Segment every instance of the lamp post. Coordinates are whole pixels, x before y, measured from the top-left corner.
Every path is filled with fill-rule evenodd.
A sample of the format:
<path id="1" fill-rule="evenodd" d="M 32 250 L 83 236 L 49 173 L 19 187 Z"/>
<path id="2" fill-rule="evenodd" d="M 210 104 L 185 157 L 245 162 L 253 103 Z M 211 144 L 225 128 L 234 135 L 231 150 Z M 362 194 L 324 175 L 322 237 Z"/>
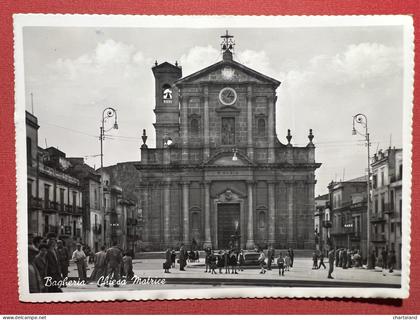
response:
<path id="1" fill-rule="evenodd" d="M 106 238 L 105 231 L 105 210 L 103 200 L 104 192 L 102 172 L 103 172 L 103 142 L 105 139 L 105 133 L 113 129 L 118 130 L 117 115 L 116 108 L 108 107 L 102 111 L 102 116 L 100 130 L 100 138 L 99 136 L 100 144 L 100 159 L 101 163 L 100 170 L 101 170 L 100 185 L 102 192 L 100 192 L 100 208 L 103 215 L 103 226 L 104 230 L 103 235 L 103 244 L 105 245 Z M 105 121 L 109 119 L 113 119 L 114 121 L 113 125 L 109 128 L 105 130 Z"/>
<path id="2" fill-rule="evenodd" d="M 368 123 L 367 116 L 362 113 L 357 113 L 353 118 L 353 126 L 352 135 L 359 135 L 364 137 L 366 141 L 367 149 L 367 218 L 366 216 L 367 222 L 367 265 L 368 269 L 372 269 L 372 265 L 370 259 L 370 140 L 368 128 Z M 365 132 L 359 132 L 356 128 L 356 124 L 359 124 L 363 128 Z"/>

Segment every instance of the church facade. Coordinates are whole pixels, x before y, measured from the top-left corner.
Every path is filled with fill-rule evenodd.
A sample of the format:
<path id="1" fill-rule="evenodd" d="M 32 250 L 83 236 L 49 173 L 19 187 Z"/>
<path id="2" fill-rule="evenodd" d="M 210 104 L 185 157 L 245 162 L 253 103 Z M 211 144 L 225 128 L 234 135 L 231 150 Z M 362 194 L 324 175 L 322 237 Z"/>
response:
<path id="1" fill-rule="evenodd" d="M 271 245 L 277 248 L 314 248 L 314 226 L 313 222 L 314 204 L 315 170 L 321 165 L 315 162 L 315 148 L 311 129 L 307 147 L 294 147 L 291 142 L 292 135 L 285 129 L 287 144 L 281 143 L 276 134 L 276 91 L 280 82 L 238 63 L 233 57 L 234 41 L 227 33 L 222 39 L 223 60 L 183 78 L 182 67 L 167 62 L 156 64 L 152 69 L 155 79 L 156 148 L 148 148 L 145 129 L 141 149 L 141 160 L 136 166 L 140 173 L 140 182 L 137 189 L 139 196 L 144 225 L 142 239 L 145 247 L 150 251 L 194 243 L 200 248 L 207 247 L 222 249 L 234 246 L 249 249 Z"/>

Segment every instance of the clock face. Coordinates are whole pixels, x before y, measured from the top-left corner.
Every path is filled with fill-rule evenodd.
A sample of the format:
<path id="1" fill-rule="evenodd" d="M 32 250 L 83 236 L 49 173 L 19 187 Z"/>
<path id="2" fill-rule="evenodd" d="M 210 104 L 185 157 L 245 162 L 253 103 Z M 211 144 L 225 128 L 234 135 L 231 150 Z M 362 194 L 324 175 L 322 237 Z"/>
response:
<path id="1" fill-rule="evenodd" d="M 227 87 L 225 88 L 224 88 L 220 91 L 219 96 L 220 102 L 225 105 L 231 105 L 235 103 L 237 98 L 237 95 L 236 91 L 232 88 Z"/>

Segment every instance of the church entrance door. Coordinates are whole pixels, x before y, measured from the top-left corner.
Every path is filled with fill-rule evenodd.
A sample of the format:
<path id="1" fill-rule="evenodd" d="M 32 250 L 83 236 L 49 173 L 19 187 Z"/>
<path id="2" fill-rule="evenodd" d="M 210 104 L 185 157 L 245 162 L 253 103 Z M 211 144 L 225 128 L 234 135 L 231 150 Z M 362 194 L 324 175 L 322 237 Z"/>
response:
<path id="1" fill-rule="evenodd" d="M 240 235 L 240 204 L 238 203 L 230 204 L 232 203 L 227 204 L 221 203 L 223 204 L 218 204 L 217 213 L 218 211 L 218 227 L 217 231 L 218 237 L 218 249 L 230 249 L 234 244 L 232 238 L 235 234 Z"/>

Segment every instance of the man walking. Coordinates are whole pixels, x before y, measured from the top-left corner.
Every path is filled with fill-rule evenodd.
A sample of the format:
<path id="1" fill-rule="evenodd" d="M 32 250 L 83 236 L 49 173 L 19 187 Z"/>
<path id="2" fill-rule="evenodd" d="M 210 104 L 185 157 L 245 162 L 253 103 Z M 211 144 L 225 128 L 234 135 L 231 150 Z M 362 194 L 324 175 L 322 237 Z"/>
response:
<path id="1" fill-rule="evenodd" d="M 319 256 L 319 264 L 317 268 L 320 269 L 321 266 L 325 267 L 323 268 L 326 269 L 326 267 L 324 263 L 324 253 L 322 249 Z"/>
<path id="2" fill-rule="evenodd" d="M 187 253 L 183 244 L 181 244 L 179 257 L 180 271 L 185 271 L 185 267 L 187 263 Z"/>
<path id="3" fill-rule="evenodd" d="M 98 281 L 100 277 L 105 276 L 106 274 L 106 253 L 105 246 L 102 246 L 100 251 L 95 254 L 94 259 L 94 269 L 90 277 L 91 281 Z M 97 286 L 100 287 L 100 285 Z"/>
<path id="4" fill-rule="evenodd" d="M 285 261 L 283 257 L 281 252 L 277 260 L 277 264 L 279 269 L 279 276 L 284 276 L 285 262 Z"/>
<path id="5" fill-rule="evenodd" d="M 75 262 L 77 267 L 79 280 L 86 280 L 86 255 L 84 251 L 83 252 L 82 247 L 80 243 L 78 243 L 76 247 L 77 249 L 73 252 L 72 256 L 72 260 Z"/>
<path id="6" fill-rule="evenodd" d="M 334 271 L 334 266 L 335 250 L 333 249 L 331 249 L 328 254 L 329 266 L 328 278 L 331 279 L 335 279 L 332 277 L 333 269 Z"/>
<path id="7" fill-rule="evenodd" d="M 271 265 L 272 267 L 272 263 L 274 259 L 274 251 L 272 246 L 270 245 L 267 252 L 267 270 L 272 270 Z"/>
<path id="8" fill-rule="evenodd" d="M 165 252 L 165 261 L 163 265 L 164 267 L 164 273 L 170 273 L 169 268 L 170 270 L 171 264 L 171 251 L 169 246 Z"/>
<path id="9" fill-rule="evenodd" d="M 51 283 L 58 283 L 59 280 L 62 280 L 61 275 L 60 266 L 57 258 L 56 247 L 56 234 L 50 234 L 47 236 L 48 240 L 47 244 L 48 246 L 48 251 L 46 255 L 47 267 L 46 276 L 51 277 Z M 58 285 L 52 285 L 46 288 L 47 292 L 63 292 Z"/>
<path id="10" fill-rule="evenodd" d="M 115 279 L 114 287 L 118 287 L 120 286 L 116 283 L 120 278 L 120 274 L 122 259 L 122 253 L 120 248 L 118 248 L 117 243 L 115 240 L 112 247 L 108 249 L 106 253 L 107 275 L 108 276 L 110 281 Z M 104 286 L 109 287 L 108 283 Z"/>
<path id="11" fill-rule="evenodd" d="M 62 276 L 63 279 L 67 277 L 68 276 L 68 272 L 69 262 L 70 258 L 69 253 L 62 240 L 58 240 L 57 243 L 58 246 L 57 251 L 57 255 L 58 261 L 60 265 L 60 269 Z"/>

